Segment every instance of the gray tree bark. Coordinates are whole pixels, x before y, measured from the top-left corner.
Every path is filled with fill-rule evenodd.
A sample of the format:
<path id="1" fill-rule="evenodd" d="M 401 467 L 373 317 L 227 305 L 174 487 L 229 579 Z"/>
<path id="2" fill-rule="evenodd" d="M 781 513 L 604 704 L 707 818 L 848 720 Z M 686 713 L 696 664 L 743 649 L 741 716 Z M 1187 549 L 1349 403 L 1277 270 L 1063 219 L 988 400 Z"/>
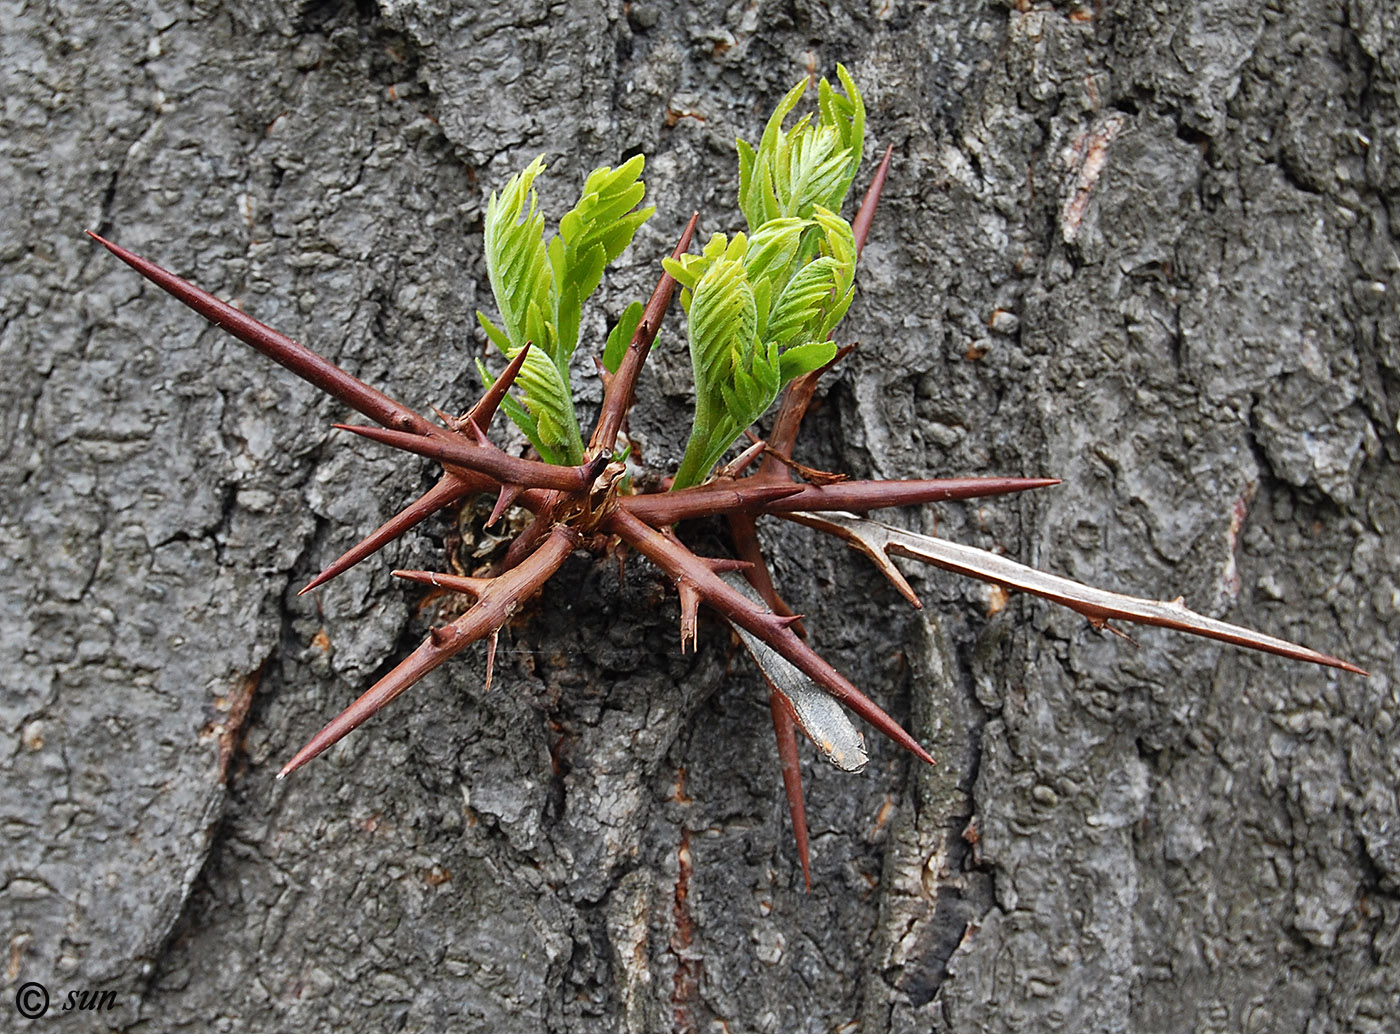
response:
<path id="1" fill-rule="evenodd" d="M 430 1 L 2 4 L 0 427 L 0 729 L 0 932 L 7 939 L 5 1029 L 660 1031 L 1394 1031 L 1400 995 L 1400 666 L 1400 252 L 1400 15 L 1385 1 L 1134 0 L 1116 5 L 852 2 L 457 4 Z M 780 93 L 808 68 L 828 75 L 850 66 L 869 104 L 868 155 L 894 145 L 895 166 L 844 332 L 862 346 L 828 382 L 798 446 L 806 463 L 865 476 L 1055 475 L 1066 483 L 1041 495 L 897 514 L 897 520 L 1120 591 L 1168 599 L 1342 655 L 1373 671 L 1369 681 L 1147 629 L 1130 643 L 1094 632 L 1073 614 L 925 571 L 910 571 L 927 609 L 915 613 L 857 557 L 798 528 L 765 529 L 779 580 L 826 656 L 930 745 L 940 765 L 924 769 L 871 736 L 872 765 L 852 777 L 805 758 L 815 881 L 802 893 L 760 681 L 717 625 L 680 656 L 674 594 L 647 565 L 576 556 L 505 638 L 489 695 L 479 654 L 441 671 L 294 779 L 273 782 L 278 765 L 424 633 L 421 593 L 388 577 L 392 567 L 440 567 L 455 529 L 438 520 L 311 596 L 294 595 L 312 574 L 428 484 L 429 467 L 327 431 L 341 410 L 156 292 L 80 236 L 89 226 L 205 285 L 414 406 L 462 404 L 476 393 L 474 308 L 491 309 L 480 245 L 485 194 L 539 152 L 549 156 L 541 201 L 557 218 L 590 168 L 641 151 L 657 212 L 589 310 L 577 376 L 586 417 L 601 395 L 590 365 L 608 320 L 645 291 L 692 208 L 707 232 L 736 229 L 734 137 L 754 139 Z M 650 465 L 673 467 L 687 434 L 689 364 L 674 316 L 645 374 L 633 423 Z M 52 993 L 46 1020 L 23 1021 L 13 995 L 32 980 Z M 69 991 L 114 990 L 113 1009 L 63 1014 Z"/>

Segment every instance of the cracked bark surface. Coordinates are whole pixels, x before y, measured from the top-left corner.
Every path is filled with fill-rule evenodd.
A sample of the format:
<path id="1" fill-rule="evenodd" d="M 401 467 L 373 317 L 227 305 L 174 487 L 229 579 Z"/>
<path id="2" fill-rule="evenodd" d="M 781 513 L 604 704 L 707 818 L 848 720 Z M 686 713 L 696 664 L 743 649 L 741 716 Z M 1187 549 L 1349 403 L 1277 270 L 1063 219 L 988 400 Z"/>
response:
<path id="1" fill-rule="evenodd" d="M 953 4 L 450 4 L 385 2 L 0 7 L 4 191 L 0 198 L 0 534 L 1 928 L 7 944 L 5 1027 L 20 983 L 116 989 L 113 1013 L 61 1017 L 66 1029 L 589 1030 L 921 1031 L 1080 1030 L 1386 1030 L 1400 985 L 1400 667 L 1400 260 L 1391 216 L 1400 193 L 1400 17 L 1384 3 L 1139 2 L 1097 7 Z M 941 763 L 922 771 L 874 736 L 865 773 L 846 776 L 803 756 L 815 872 L 808 896 L 790 843 L 762 682 L 717 623 L 703 623 L 699 653 L 677 653 L 675 596 L 648 566 L 574 558 L 503 641 L 489 695 L 479 652 L 447 667 L 304 771 L 276 785 L 277 765 L 421 636 L 430 613 L 390 569 L 439 566 L 451 528 L 436 521 L 305 599 L 294 594 L 312 573 L 428 484 L 432 470 L 328 429 L 338 409 L 155 292 L 81 238 L 89 225 L 221 294 L 406 402 L 454 406 L 474 396 L 475 307 L 491 308 L 479 240 L 485 193 L 540 151 L 550 159 L 541 202 L 559 212 L 589 168 L 641 149 L 658 209 L 586 317 L 577 379 L 584 411 L 601 398 L 591 363 L 609 319 L 647 292 L 686 215 L 699 207 L 703 232 L 736 227 L 733 148 L 809 63 L 824 72 L 850 66 L 869 104 L 868 154 L 894 144 L 896 160 L 843 332 L 863 345 L 826 386 L 797 446 L 804 463 L 878 477 L 1011 473 L 1064 477 L 1051 492 L 905 513 L 906 523 L 1123 592 L 1164 598 L 1335 652 L 1373 671 L 1370 681 L 1144 629 L 1135 648 L 1049 606 L 907 566 L 927 609 L 917 614 L 860 558 L 800 527 L 762 526 L 778 581 L 830 661 L 910 726 Z M 644 373 L 631 427 L 652 467 L 674 469 L 688 432 L 688 360 L 673 316 Z"/>

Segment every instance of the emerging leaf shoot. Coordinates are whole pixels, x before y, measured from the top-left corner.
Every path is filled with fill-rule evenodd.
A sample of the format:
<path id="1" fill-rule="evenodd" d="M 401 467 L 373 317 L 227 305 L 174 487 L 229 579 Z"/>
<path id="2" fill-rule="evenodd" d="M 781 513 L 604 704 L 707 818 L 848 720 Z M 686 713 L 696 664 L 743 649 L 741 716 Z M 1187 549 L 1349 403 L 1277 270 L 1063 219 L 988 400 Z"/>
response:
<path id="1" fill-rule="evenodd" d="M 865 113 L 862 97 L 845 68 L 838 64 L 838 76 L 847 96 L 838 94 L 824 77 L 819 83 L 817 121 L 809 114 L 798 120 L 791 130 L 783 131 L 782 124 L 806 92 L 806 77 L 789 91 L 772 114 L 756 150 L 741 139 L 737 143 L 739 162 L 739 202 L 751 233 L 771 220 L 787 217 L 810 218 L 818 205 L 838 213 L 860 165 L 863 149 Z"/>
<path id="2" fill-rule="evenodd" d="M 855 248 L 850 224 L 819 205 L 811 219 L 783 217 L 764 224 L 748 239 L 741 231 L 732 240 L 715 233 L 702 254 L 662 263 L 682 287 L 681 302 L 688 315 L 688 333 L 696 391 L 696 412 L 691 436 L 673 488 L 687 488 L 704 480 L 738 435 L 768 409 L 785 383 L 830 361 L 837 349 L 827 338 L 849 306 L 853 295 Z M 819 255 L 799 269 L 797 253 L 801 238 L 810 230 L 818 231 Z"/>
<path id="3" fill-rule="evenodd" d="M 534 180 L 546 167 L 540 156 L 488 200 L 484 240 L 488 272 L 503 328 L 478 311 L 477 320 L 495 345 L 509 358 L 514 358 L 528 341 L 532 347 L 517 378 L 525 404 L 507 396 L 502 406 L 547 463 L 579 465 L 584 459 L 583 440 L 574 409 L 568 366 L 578 343 L 582 304 L 598 288 L 604 268 L 622 253 L 655 208 L 637 209 L 646 192 L 641 177 L 644 160 L 639 154 L 616 169 L 602 167 L 589 174 L 577 205 L 561 218 L 558 232 L 546 245 L 543 215 L 538 212 Z M 477 363 L 486 384 L 492 383 L 482 364 Z"/>
<path id="4" fill-rule="evenodd" d="M 740 202 L 751 236 L 714 234 L 702 255 L 667 261 L 666 269 L 681 284 L 696 388 L 696 412 L 692 433 L 673 485 L 679 490 L 702 482 L 735 439 L 767 410 L 784 384 L 831 361 L 837 349 L 828 339 L 851 303 L 857 249 L 852 228 L 838 213 L 856 173 L 863 147 L 864 106 L 845 68 L 837 66 L 847 96 L 838 95 L 824 78 L 819 85 L 817 120 L 805 115 L 787 132 L 781 125 L 806 91 L 805 78 L 787 94 L 774 113 L 756 150 L 739 140 Z"/>

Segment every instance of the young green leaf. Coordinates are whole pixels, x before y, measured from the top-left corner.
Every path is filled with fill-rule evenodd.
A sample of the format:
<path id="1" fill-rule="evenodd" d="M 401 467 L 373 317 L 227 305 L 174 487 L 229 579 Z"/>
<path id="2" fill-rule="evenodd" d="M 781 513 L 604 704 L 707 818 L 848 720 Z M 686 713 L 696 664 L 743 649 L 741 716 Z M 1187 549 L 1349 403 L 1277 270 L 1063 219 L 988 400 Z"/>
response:
<path id="1" fill-rule="evenodd" d="M 682 303 L 688 314 L 688 335 L 696 387 L 696 412 L 691 437 L 673 484 L 679 489 L 702 481 L 742 429 L 762 414 L 776 396 L 779 386 L 778 348 L 758 340 L 758 306 L 743 263 L 747 242 L 741 233 L 729 242 L 716 234 L 695 266 L 709 266 L 694 282 L 694 289 L 682 292 Z"/>
<path id="2" fill-rule="evenodd" d="M 606 342 L 602 360 L 604 368 L 610 373 L 615 374 L 619 367 L 644 312 L 644 304 L 639 301 L 633 301 L 624 311 L 610 332 Z"/>
<path id="3" fill-rule="evenodd" d="M 485 215 L 484 244 L 489 278 L 504 328 L 497 327 L 480 311 L 477 319 L 490 338 L 510 359 L 528 342 L 533 346 L 517 379 L 524 401 L 524 414 L 514 406 L 505 409 L 542 456 L 549 462 L 577 463 L 582 461 L 583 449 L 565 366 L 562 370 L 555 359 L 558 343 L 555 315 L 557 293 L 554 272 L 543 237 L 544 218 L 538 211 L 534 180 L 546 167 L 541 156 L 510 180 L 500 194 L 491 194 Z"/>
<path id="4" fill-rule="evenodd" d="M 701 254 L 664 263 L 683 288 L 681 301 L 689 317 L 687 329 L 697 394 L 695 424 L 674 484 L 686 488 L 703 480 L 736 437 L 768 408 L 785 382 L 828 363 L 837 349 L 826 339 L 849 306 L 853 295 L 855 252 L 853 232 L 844 219 L 817 205 L 810 218 L 780 217 L 764 224 L 750 236 L 715 234 Z M 798 252 L 807 238 L 815 242 L 814 258 L 804 263 Z"/>
<path id="5" fill-rule="evenodd" d="M 498 197 L 494 191 L 488 202 L 485 219 L 484 244 L 489 278 L 507 337 L 517 351 L 527 340 L 537 349 L 552 355 L 554 350 L 553 334 L 546 321 L 553 308 L 553 277 L 543 238 L 544 218 L 538 211 L 533 181 L 546 167 L 541 156 L 509 181 Z"/>
<path id="6" fill-rule="evenodd" d="M 785 217 L 769 221 L 754 231 L 748 241 L 745 263 L 751 282 L 767 281 L 773 294 L 780 292 L 792 276 L 793 268 L 803 233 L 811 224 L 811 220 L 792 217 Z"/>
<path id="7" fill-rule="evenodd" d="M 822 234 L 818 242 L 820 256 L 809 262 L 794 274 L 774 303 L 767 327 L 767 335 L 784 349 L 790 344 L 827 337 L 846 312 L 853 298 L 855 248 L 852 230 L 845 220 L 818 206 L 814 213 L 814 220 Z"/>
<path id="8" fill-rule="evenodd" d="M 546 167 L 539 157 L 488 201 L 485 224 L 485 248 L 489 277 L 501 316 L 502 328 L 478 311 L 478 321 L 492 342 L 512 359 L 528 341 L 533 346 L 517 379 L 524 405 L 512 401 L 502 406 L 547 462 L 573 465 L 583 461 L 583 442 L 573 404 L 568 365 L 578 343 L 583 302 L 598 288 L 604 268 L 630 244 L 638 227 L 655 211 L 651 208 L 637 210 L 645 189 L 640 177 L 644 161 L 639 155 L 616 169 L 598 168 L 587 177 L 579 202 L 561 220 L 558 234 L 546 245 L 543 216 L 538 212 L 534 181 Z"/>
<path id="9" fill-rule="evenodd" d="M 821 368 L 833 359 L 838 349 L 834 343 L 827 339 L 789 347 L 780 354 L 780 380 L 784 384 L 797 377 Z"/>
<path id="10" fill-rule="evenodd" d="M 843 66 L 838 65 L 838 77 L 847 95 L 838 95 L 825 78 L 818 84 L 818 117 L 805 116 L 786 132 L 781 125 L 803 96 L 808 82 L 804 79 L 794 86 L 776 108 L 756 149 L 741 140 L 737 142 L 740 172 L 739 203 L 752 233 L 769 221 L 783 217 L 810 218 L 816 205 L 838 212 L 857 171 L 863 151 L 864 105 L 858 90 Z"/>
<path id="11" fill-rule="evenodd" d="M 615 170 L 605 167 L 594 170 L 587 178 L 579 202 L 560 221 L 559 233 L 549 245 L 549 256 L 558 288 L 556 315 L 559 343 L 556 360 L 566 365 L 577 346 L 581 306 L 599 285 L 604 268 L 621 254 L 631 242 L 637 229 L 654 213 L 655 208 L 637 209 L 646 192 L 640 177 L 645 161 L 639 154 Z"/>

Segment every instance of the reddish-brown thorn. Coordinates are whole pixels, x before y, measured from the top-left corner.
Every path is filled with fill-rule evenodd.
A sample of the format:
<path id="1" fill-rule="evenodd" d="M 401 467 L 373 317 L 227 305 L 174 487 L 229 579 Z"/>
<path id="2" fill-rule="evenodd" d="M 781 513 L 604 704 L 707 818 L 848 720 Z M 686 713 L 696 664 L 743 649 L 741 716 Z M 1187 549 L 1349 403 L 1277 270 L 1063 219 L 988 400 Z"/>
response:
<path id="1" fill-rule="evenodd" d="M 464 431 L 471 436 L 479 447 L 484 448 L 495 448 L 479 425 L 474 421 L 469 418 L 463 422 Z"/>
<path id="2" fill-rule="evenodd" d="M 87 230 L 88 235 L 153 283 L 227 332 L 377 423 L 422 435 L 444 433 L 426 418 L 354 377 L 303 345 L 252 318 L 238 309 L 155 264 Z"/>
<path id="3" fill-rule="evenodd" d="M 531 348 L 530 342 L 526 342 L 516 355 L 483 395 L 461 419 L 470 421 L 483 430 L 488 428 L 503 398 L 516 379 Z"/>
<path id="4" fill-rule="evenodd" d="M 501 486 L 495 505 L 485 525 L 488 528 L 492 527 L 499 521 L 506 511 L 517 499 L 523 490 L 519 485 L 512 483 L 506 483 Z"/>
<path id="5" fill-rule="evenodd" d="M 636 550 L 646 556 L 674 580 L 689 579 L 705 603 L 773 648 L 832 696 L 892 740 L 931 765 L 935 761 L 918 742 L 887 714 L 799 638 L 789 626 L 791 620 L 770 613 L 726 583 L 691 552 L 630 514 L 622 507 L 608 515 L 607 526 Z"/>
<path id="6" fill-rule="evenodd" d="M 1060 483 L 1058 478 L 990 478 L 937 479 L 897 481 L 846 481 L 822 486 L 802 485 L 798 492 L 764 502 L 755 512 L 780 515 L 797 511 L 848 511 L 861 512 L 882 508 L 961 499 L 986 497 L 1053 486 Z"/>
<path id="7" fill-rule="evenodd" d="M 487 489 L 493 483 L 482 476 L 463 472 L 465 476 L 446 472 L 433 488 L 343 554 L 329 565 L 300 591 L 298 595 L 304 595 L 352 567 L 433 514 L 472 493 Z"/>
<path id="8" fill-rule="evenodd" d="M 618 433 L 632 404 L 637 380 L 643 363 L 653 343 L 671 299 L 676 283 L 669 273 L 662 273 L 621 362 L 607 387 L 597 423 L 589 444 L 590 450 L 600 450 L 609 454 L 614 450 Z M 688 250 L 698 219 L 698 212 L 693 214 L 672 254 L 672 258 L 677 260 Z"/>
<path id="9" fill-rule="evenodd" d="M 852 224 L 852 228 L 858 257 L 865 245 L 888 173 L 892 157 L 893 146 L 889 145 L 886 150 L 882 159 L 863 198 Z"/>
<path id="10" fill-rule="evenodd" d="M 695 517 L 740 514 L 782 514 L 795 511 L 847 510 L 857 511 L 996 495 L 1057 485 L 1058 479 L 992 478 L 940 479 L 899 481 L 846 481 L 824 486 L 797 484 L 787 480 L 771 481 L 759 475 L 744 479 L 711 482 L 678 491 L 619 497 L 619 506 L 656 528 Z"/>
<path id="11" fill-rule="evenodd" d="M 794 613 L 777 592 L 757 539 L 756 524 L 754 516 L 746 514 L 730 514 L 728 520 L 733 546 L 738 557 L 749 564 L 744 572 L 746 579 L 773 612 L 780 615 L 793 615 Z M 806 639 L 806 628 L 798 621 L 793 630 Z"/>
<path id="12" fill-rule="evenodd" d="M 447 429 L 456 432 L 461 432 L 461 422 L 459 418 L 455 417 L 436 406 L 429 407 Z"/>
<path id="13" fill-rule="evenodd" d="M 770 433 L 767 437 L 768 447 L 758 476 L 773 479 L 780 476 L 781 470 L 777 455 L 791 456 L 800 426 L 812 399 L 820 376 L 852 353 L 856 345 L 847 345 L 837 351 L 830 362 L 818 369 L 793 379 L 784 390 Z"/>
<path id="14" fill-rule="evenodd" d="M 515 569 L 490 580 L 475 604 L 464 614 L 446 626 L 434 628 L 426 640 L 384 677 L 316 734 L 278 773 L 278 779 L 283 778 L 328 748 L 429 673 L 471 643 L 485 637 L 504 623 L 519 604 L 536 591 L 563 563 L 580 542 L 578 532 L 560 524 L 554 528 L 546 542 Z"/>
<path id="15" fill-rule="evenodd" d="M 780 692 L 770 689 L 770 708 L 776 736 L 780 766 L 787 801 L 792 822 L 794 838 L 801 862 L 806 890 L 810 893 L 811 881 L 809 843 L 795 723 L 790 704 Z"/>
<path id="16" fill-rule="evenodd" d="M 760 513 L 771 503 L 802 492 L 803 486 L 792 483 L 761 483 L 756 477 L 734 481 L 715 481 L 678 491 L 619 497 L 619 505 L 652 526 L 659 527 L 700 516 L 725 515 L 738 512 Z"/>
<path id="17" fill-rule="evenodd" d="M 394 577 L 419 584 L 428 585 L 470 595 L 474 598 L 480 598 L 492 583 L 491 579 L 481 578 L 420 570 L 395 570 L 391 572 Z"/>
<path id="18" fill-rule="evenodd" d="M 455 439 L 423 436 L 386 429 L 356 425 L 334 424 L 335 428 L 352 432 L 390 446 L 438 460 L 442 463 L 486 474 L 500 482 L 510 481 L 525 487 L 560 489 L 576 492 L 588 488 L 606 464 L 606 457 L 597 457 L 576 467 L 567 467 L 511 456 L 490 445 L 470 445 Z"/>

